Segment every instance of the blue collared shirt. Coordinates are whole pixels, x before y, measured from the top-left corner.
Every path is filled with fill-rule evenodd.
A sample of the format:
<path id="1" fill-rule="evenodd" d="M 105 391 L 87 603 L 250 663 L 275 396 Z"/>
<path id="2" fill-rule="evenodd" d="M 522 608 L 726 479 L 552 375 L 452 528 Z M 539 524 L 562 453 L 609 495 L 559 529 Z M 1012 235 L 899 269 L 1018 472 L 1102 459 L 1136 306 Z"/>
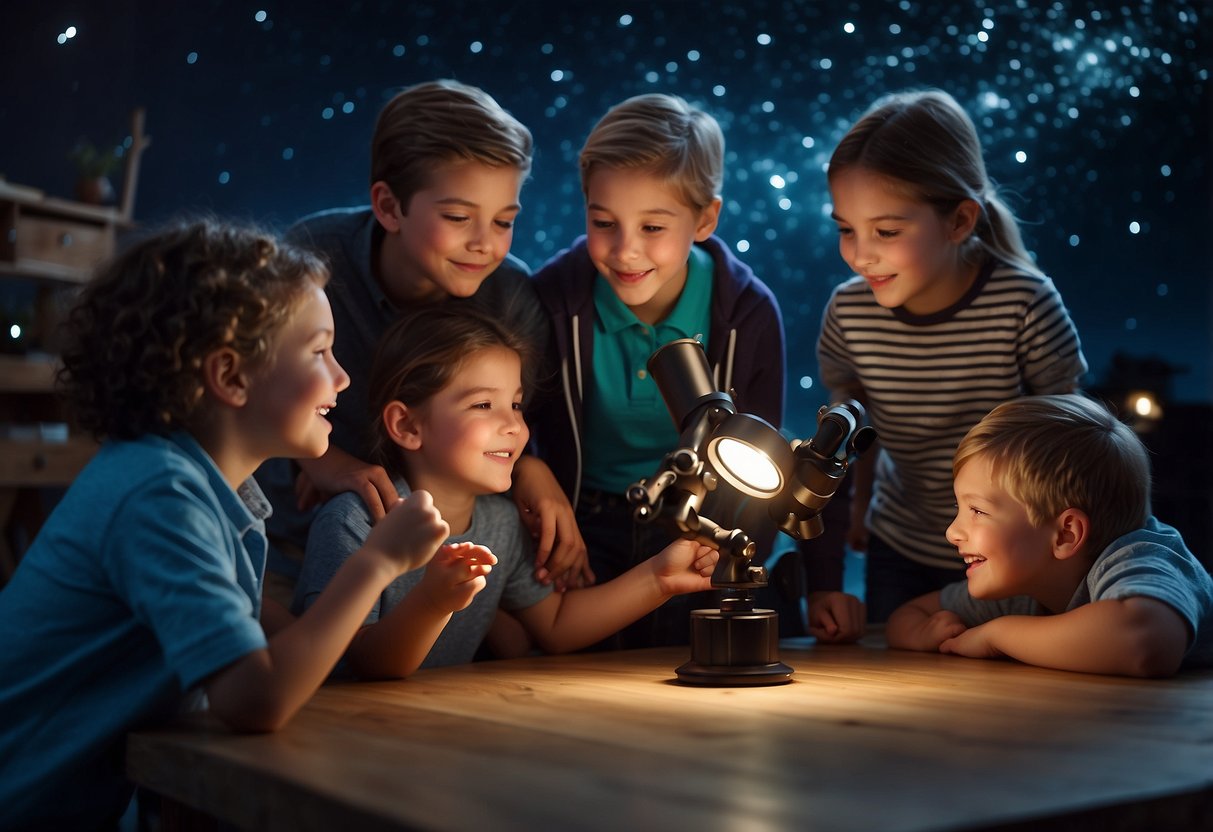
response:
<path id="1" fill-rule="evenodd" d="M 251 479 L 235 493 L 208 455 L 188 433 L 169 437 L 147 436 L 135 441 L 107 442 L 76 479 L 35 540 L 0 599 L 0 759 L 0 812 L 16 825 L 68 824 L 85 817 L 94 825 L 121 812 L 131 795 L 122 767 L 125 732 L 173 713 L 205 678 L 267 644 L 258 616 L 266 555 L 264 499 Z"/>

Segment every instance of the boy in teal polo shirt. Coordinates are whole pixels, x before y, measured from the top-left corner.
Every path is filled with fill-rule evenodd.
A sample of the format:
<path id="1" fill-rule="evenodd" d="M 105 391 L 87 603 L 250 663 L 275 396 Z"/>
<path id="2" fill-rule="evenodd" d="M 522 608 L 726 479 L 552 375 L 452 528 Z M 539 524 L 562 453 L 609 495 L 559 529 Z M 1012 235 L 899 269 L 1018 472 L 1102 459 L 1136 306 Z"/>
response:
<path id="1" fill-rule="evenodd" d="M 648 358 L 659 346 L 681 338 L 692 338 L 706 344 L 713 282 L 711 256 L 700 248 L 691 247 L 684 289 L 669 317 L 653 325 L 643 323 L 617 295 L 607 280 L 594 280 L 594 303 L 597 314 L 594 323 L 593 382 L 586 390 L 586 403 L 592 413 L 610 414 L 611 418 L 589 418 L 585 428 L 583 489 L 618 494 L 630 484 L 653 474 L 656 461 L 677 444 L 678 434 L 655 383 L 645 369 Z"/>
<path id="2" fill-rule="evenodd" d="M 635 524 L 624 495 L 630 484 L 653 473 L 664 454 L 676 445 L 677 432 L 645 364 L 655 348 L 676 338 L 693 337 L 704 343 L 717 387 L 733 391 L 739 408 L 779 426 L 783 411 L 785 346 L 780 310 L 773 294 L 714 234 L 720 213 L 724 142 L 720 127 L 711 116 L 675 96 L 652 94 L 631 98 L 612 108 L 592 130 L 580 155 L 581 182 L 587 209 L 587 233 L 547 263 L 534 277 L 538 295 L 552 319 L 555 351 L 559 359 L 560 390 L 527 412 L 538 454 L 550 465 L 574 506 L 595 579 L 606 582 L 668 544 L 670 534 L 659 526 Z M 616 646 L 637 647 L 688 642 L 688 610 L 709 601 L 682 595 L 623 632 Z M 839 592 L 819 598 L 820 608 L 858 614 L 858 601 Z"/>

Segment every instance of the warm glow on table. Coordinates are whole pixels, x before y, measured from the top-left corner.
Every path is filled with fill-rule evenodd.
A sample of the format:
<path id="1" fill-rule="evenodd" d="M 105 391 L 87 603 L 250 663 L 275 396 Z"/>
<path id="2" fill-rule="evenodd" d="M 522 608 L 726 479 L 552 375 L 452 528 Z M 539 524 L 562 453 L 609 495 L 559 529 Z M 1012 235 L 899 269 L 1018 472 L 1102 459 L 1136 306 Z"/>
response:
<path id="1" fill-rule="evenodd" d="M 327 685 L 283 732 L 259 736 L 232 736 L 207 720 L 176 730 L 132 735 L 128 770 L 143 785 L 248 829 L 490 829 L 905 830 L 994 828 L 1081 812 L 1091 828 L 1190 828 L 1194 817 L 1213 824 L 1213 672 L 1190 673 L 1170 680 L 1143 681 L 1051 671 L 1016 664 L 886 650 L 874 641 L 869 646 L 784 648 L 781 658 L 797 670 L 788 685 L 753 688 L 693 688 L 674 683 L 674 668 L 687 658 L 687 649 L 673 648 L 482 663 L 419 673 L 406 682 Z M 1072 817 L 1053 828 L 1087 828 Z"/>

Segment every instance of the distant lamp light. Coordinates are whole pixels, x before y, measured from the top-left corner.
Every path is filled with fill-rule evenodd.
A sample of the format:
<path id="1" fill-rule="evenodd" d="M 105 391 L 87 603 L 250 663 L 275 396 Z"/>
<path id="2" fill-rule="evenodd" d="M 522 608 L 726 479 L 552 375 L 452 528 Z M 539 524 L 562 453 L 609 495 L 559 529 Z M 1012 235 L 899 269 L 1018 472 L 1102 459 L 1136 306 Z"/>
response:
<path id="1" fill-rule="evenodd" d="M 1142 418 L 1157 419 L 1161 414 L 1161 409 L 1155 396 L 1149 392 L 1135 392 L 1130 394 L 1129 401 L 1131 409 L 1137 416 Z"/>
<path id="2" fill-rule="evenodd" d="M 19 324 L 11 324 L 9 331 L 11 340 L 19 340 L 22 334 L 22 330 Z"/>
<path id="3" fill-rule="evenodd" d="M 1125 403 L 1125 409 L 1131 417 L 1127 420 L 1136 432 L 1148 432 L 1154 429 L 1163 418 L 1163 410 L 1157 396 L 1153 392 L 1146 390 L 1134 390 L 1127 395 Z"/>

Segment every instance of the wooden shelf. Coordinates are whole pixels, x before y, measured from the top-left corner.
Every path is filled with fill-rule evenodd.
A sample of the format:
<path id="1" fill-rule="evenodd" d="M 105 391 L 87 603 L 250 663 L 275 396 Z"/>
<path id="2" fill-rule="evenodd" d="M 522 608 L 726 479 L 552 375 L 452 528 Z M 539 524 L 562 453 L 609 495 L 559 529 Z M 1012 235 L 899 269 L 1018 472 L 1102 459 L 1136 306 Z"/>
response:
<path id="1" fill-rule="evenodd" d="M 0 393 L 52 393 L 54 389 L 55 375 L 59 366 L 57 360 L 49 356 L 16 356 L 0 355 Z"/>
<path id="2" fill-rule="evenodd" d="M 27 487 L 60 486 L 69 484 L 95 453 L 98 446 L 90 437 L 72 436 L 63 442 L 54 442 L 0 438 L 0 487 Z"/>

